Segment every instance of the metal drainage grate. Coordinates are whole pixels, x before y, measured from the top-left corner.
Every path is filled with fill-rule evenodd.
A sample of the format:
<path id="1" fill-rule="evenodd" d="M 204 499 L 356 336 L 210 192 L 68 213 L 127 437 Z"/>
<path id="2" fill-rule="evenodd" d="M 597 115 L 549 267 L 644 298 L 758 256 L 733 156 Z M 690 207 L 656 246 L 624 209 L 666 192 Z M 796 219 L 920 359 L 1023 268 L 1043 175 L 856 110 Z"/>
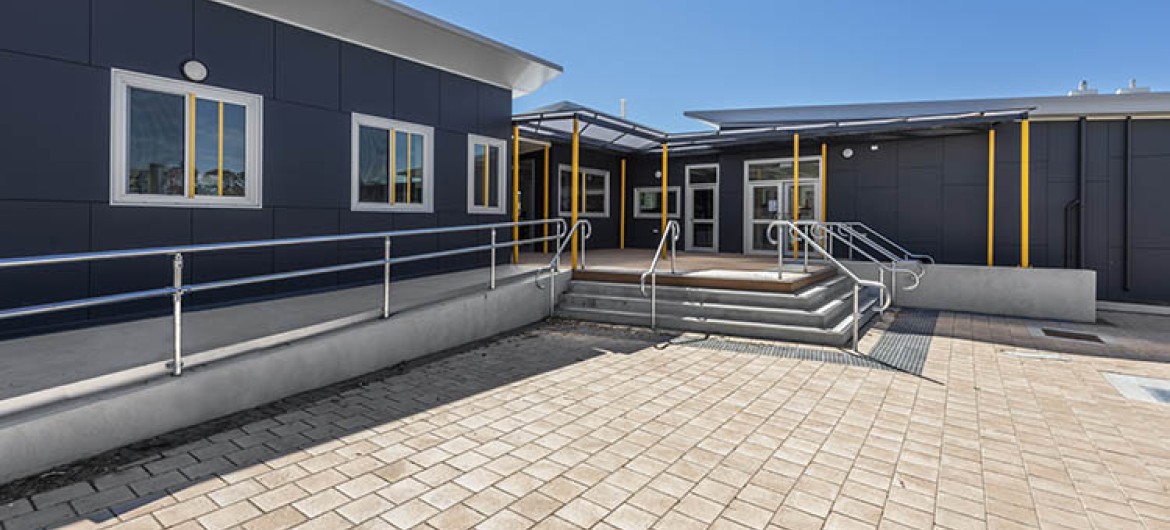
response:
<path id="1" fill-rule="evenodd" d="M 1170 404 L 1170 389 L 1144 386 L 1143 389 L 1157 401 L 1160 403 Z"/>
<path id="2" fill-rule="evenodd" d="M 1105 379 L 1110 382 L 1121 395 L 1132 400 L 1154 403 L 1170 404 L 1170 379 L 1163 379 L 1108 372 L 1103 372 Z"/>
<path id="3" fill-rule="evenodd" d="M 869 355 L 855 355 L 833 350 L 824 350 L 758 341 L 733 340 L 714 336 L 706 336 L 697 340 L 684 340 L 673 343 L 692 347 L 822 362 L 877 369 L 898 371 L 921 375 L 924 366 L 938 312 L 928 311 L 911 311 L 903 310 L 897 314 L 896 319 L 887 330 Z"/>
<path id="4" fill-rule="evenodd" d="M 1051 337 L 1097 343 L 1104 344 L 1104 341 L 1097 335 L 1089 333 L 1085 333 L 1062 329 L 1054 328 L 1041 328 L 1041 332 L 1046 336 Z"/>
<path id="5" fill-rule="evenodd" d="M 894 369 L 919 375 L 922 373 L 937 320 L 938 313 L 934 311 L 910 310 L 902 310 L 897 313 L 894 321 L 883 334 L 869 355 L 873 359 Z"/>
<path id="6" fill-rule="evenodd" d="M 1061 355 L 1056 353 L 1042 352 L 1007 351 L 1003 351 L 1002 355 L 1010 357 L 1025 359 L 1050 360 L 1056 360 L 1064 362 L 1068 362 L 1068 359 Z"/>

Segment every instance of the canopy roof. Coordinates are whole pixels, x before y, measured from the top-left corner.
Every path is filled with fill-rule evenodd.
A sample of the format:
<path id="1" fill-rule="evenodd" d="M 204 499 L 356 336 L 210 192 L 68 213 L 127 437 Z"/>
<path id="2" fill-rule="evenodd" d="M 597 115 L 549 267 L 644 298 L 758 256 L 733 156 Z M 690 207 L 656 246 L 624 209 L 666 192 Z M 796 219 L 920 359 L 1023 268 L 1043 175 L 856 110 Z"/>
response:
<path id="1" fill-rule="evenodd" d="M 1026 117 L 1029 109 L 1010 109 L 995 111 L 909 116 L 875 119 L 831 121 L 826 119 L 793 124 L 675 133 L 668 133 L 568 101 L 564 101 L 514 116 L 513 121 L 524 137 L 565 142 L 571 141 L 573 118 L 578 119 L 580 139 L 583 146 L 627 153 L 645 153 L 660 152 L 663 143 L 667 143 L 671 152 L 690 151 L 708 151 L 730 146 L 758 143 L 791 141 L 793 134 L 802 134 L 806 139 L 854 137 L 877 138 L 936 135 L 970 131 L 975 128 L 986 128 L 989 124 Z"/>
<path id="2" fill-rule="evenodd" d="M 978 113 L 993 113 L 1014 110 L 1027 110 L 1030 118 L 1051 118 L 1110 115 L 1170 115 L 1170 92 L 1148 92 L 1146 93 L 947 100 L 778 107 L 687 111 L 685 115 L 722 129 L 767 126 L 789 126 L 828 121 L 834 122 L 876 120 L 945 115 L 964 115 Z"/>
<path id="3" fill-rule="evenodd" d="M 510 90 L 515 97 L 531 93 L 562 73 L 561 66 L 393 1 L 385 0 L 213 0 L 223 4 L 342 40 Z"/>

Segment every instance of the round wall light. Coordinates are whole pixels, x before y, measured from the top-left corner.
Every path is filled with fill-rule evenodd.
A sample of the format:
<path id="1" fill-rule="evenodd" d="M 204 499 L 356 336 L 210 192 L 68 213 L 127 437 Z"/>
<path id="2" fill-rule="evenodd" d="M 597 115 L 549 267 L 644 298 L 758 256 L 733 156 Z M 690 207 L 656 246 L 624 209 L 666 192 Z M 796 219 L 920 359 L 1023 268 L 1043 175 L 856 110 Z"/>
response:
<path id="1" fill-rule="evenodd" d="M 191 81 L 198 82 L 202 82 L 207 78 L 208 70 L 205 64 L 197 60 L 192 59 L 184 62 L 181 67 L 183 76 Z"/>
<path id="2" fill-rule="evenodd" d="M 841 154 L 842 158 L 847 159 L 851 159 L 854 155 L 854 150 L 851 148 L 844 148 L 841 152 Z"/>

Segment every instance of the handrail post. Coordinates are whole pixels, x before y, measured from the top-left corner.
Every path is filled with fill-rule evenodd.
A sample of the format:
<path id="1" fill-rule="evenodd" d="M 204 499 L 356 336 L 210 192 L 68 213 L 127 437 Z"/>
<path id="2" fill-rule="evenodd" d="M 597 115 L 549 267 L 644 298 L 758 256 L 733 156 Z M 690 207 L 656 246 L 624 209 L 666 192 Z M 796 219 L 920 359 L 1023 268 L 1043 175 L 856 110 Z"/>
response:
<path id="1" fill-rule="evenodd" d="M 490 272 L 489 287 L 490 291 L 496 289 L 496 259 L 497 233 L 494 228 L 490 230 L 490 241 L 491 245 L 490 252 L 490 258 L 491 262 L 489 268 Z"/>
<path id="2" fill-rule="evenodd" d="M 860 354 L 859 343 L 859 303 L 860 289 L 858 284 L 854 282 L 853 291 L 853 312 L 852 335 L 854 351 Z"/>
<path id="3" fill-rule="evenodd" d="M 651 294 L 651 326 L 652 330 L 657 330 L 656 323 L 656 271 L 651 274 L 651 281 L 652 285 Z"/>
<path id="4" fill-rule="evenodd" d="M 677 244 L 679 226 L 676 222 L 673 226 L 673 233 L 671 237 L 671 273 L 676 274 L 675 260 L 676 250 L 676 242 Z"/>
<path id="5" fill-rule="evenodd" d="M 806 275 L 808 272 L 808 253 L 809 255 L 807 244 L 804 249 L 803 256 L 803 271 Z M 803 236 L 806 240 L 809 238 L 807 230 L 805 231 Z"/>
<path id="6" fill-rule="evenodd" d="M 180 252 L 173 255 L 173 291 L 172 295 L 173 301 L 173 349 L 172 376 L 181 376 L 182 372 L 182 303 L 183 257 Z"/>
<path id="7" fill-rule="evenodd" d="M 382 318 L 387 319 L 390 315 L 390 271 L 391 267 L 390 263 L 391 251 L 391 239 L 388 235 L 384 240 L 383 267 Z"/>

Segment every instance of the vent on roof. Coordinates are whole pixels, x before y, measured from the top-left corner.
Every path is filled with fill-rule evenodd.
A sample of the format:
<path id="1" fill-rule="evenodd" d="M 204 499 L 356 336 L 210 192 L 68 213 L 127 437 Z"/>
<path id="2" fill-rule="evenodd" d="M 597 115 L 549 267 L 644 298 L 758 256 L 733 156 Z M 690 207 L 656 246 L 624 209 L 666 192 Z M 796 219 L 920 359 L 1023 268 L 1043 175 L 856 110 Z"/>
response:
<path id="1" fill-rule="evenodd" d="M 1041 328 L 1041 331 L 1045 336 L 1059 338 L 1082 341 L 1099 343 L 1103 344 L 1105 342 L 1097 335 L 1088 333 L 1084 333 L 1068 330 L 1052 328 Z"/>
<path id="2" fill-rule="evenodd" d="M 1129 83 L 1127 87 L 1119 88 L 1114 93 L 1119 95 L 1124 94 L 1128 94 L 1147 93 L 1151 92 L 1151 88 L 1147 86 L 1145 87 L 1141 87 L 1137 86 L 1136 79 L 1130 79 Z"/>
<path id="3" fill-rule="evenodd" d="M 1098 90 L 1094 88 L 1090 88 L 1087 80 L 1082 80 L 1076 89 L 1068 92 L 1067 95 L 1070 96 L 1093 95 L 1098 95 Z"/>

